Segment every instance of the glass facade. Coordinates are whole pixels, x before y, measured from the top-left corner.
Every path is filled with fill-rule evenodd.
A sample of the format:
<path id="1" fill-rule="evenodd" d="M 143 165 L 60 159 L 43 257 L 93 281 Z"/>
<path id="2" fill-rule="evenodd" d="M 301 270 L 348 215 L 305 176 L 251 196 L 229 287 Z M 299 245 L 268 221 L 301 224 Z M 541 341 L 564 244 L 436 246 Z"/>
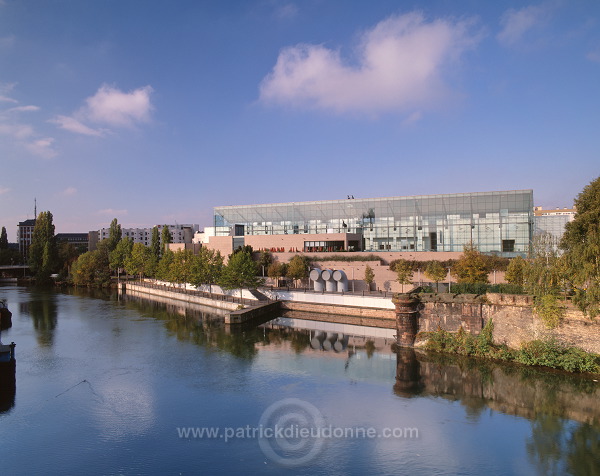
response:
<path id="1" fill-rule="evenodd" d="M 362 240 L 361 247 L 363 251 L 462 251 L 465 244 L 472 242 L 483 252 L 494 252 L 509 256 L 526 253 L 533 233 L 533 190 L 528 190 L 363 199 L 358 199 L 215 207 L 214 212 L 215 235 L 219 236 L 351 233 L 361 234 Z"/>

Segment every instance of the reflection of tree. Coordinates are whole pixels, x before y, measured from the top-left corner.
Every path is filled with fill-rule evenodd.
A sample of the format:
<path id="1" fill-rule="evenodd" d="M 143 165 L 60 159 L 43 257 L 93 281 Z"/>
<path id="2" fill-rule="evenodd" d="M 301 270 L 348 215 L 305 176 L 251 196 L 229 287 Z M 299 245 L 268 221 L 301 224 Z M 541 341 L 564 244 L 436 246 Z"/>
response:
<path id="1" fill-rule="evenodd" d="M 293 331 L 290 336 L 291 345 L 297 355 L 301 353 L 310 345 L 310 338 L 309 334 L 305 332 Z"/>
<path id="2" fill-rule="evenodd" d="M 570 434 L 567 439 L 566 446 L 567 451 L 566 460 L 566 465 L 567 473 L 577 475 L 585 475 L 596 476 L 600 475 L 600 434 L 598 429 L 586 424 L 580 424 Z"/>
<path id="3" fill-rule="evenodd" d="M 31 294 L 32 300 L 28 303 L 27 310 L 33 321 L 33 325 L 37 336 L 38 341 L 41 346 L 52 346 L 53 342 L 54 333 L 57 323 L 57 313 L 56 294 L 50 291 L 38 290 L 34 290 Z"/>
<path id="4" fill-rule="evenodd" d="M 530 458 L 542 474 L 600 475 L 600 466 L 598 458 L 600 451 L 600 434 L 596 428 L 586 424 L 572 422 L 553 415 L 541 414 L 532 423 L 532 433 L 527 443 L 527 451 Z"/>
<path id="5" fill-rule="evenodd" d="M 376 347 L 375 346 L 375 342 L 371 340 L 367 340 L 365 343 L 365 348 L 366 354 L 368 359 L 371 359 L 374 353 Z"/>

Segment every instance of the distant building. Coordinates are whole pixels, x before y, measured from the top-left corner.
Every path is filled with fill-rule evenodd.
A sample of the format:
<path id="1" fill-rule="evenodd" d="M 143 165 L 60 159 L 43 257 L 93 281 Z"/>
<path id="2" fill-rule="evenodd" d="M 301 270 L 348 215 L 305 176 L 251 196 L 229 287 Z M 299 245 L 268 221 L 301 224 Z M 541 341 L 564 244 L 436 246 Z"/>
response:
<path id="1" fill-rule="evenodd" d="M 36 219 L 29 219 L 18 223 L 17 232 L 17 239 L 19 251 L 23 257 L 24 261 L 27 262 L 29 254 L 29 248 L 32 242 L 32 237 L 36 222 Z"/>
<path id="2" fill-rule="evenodd" d="M 89 233 L 59 233 L 55 235 L 57 243 L 64 242 L 71 244 L 76 247 L 79 251 L 84 252 L 88 251 L 89 243 Z"/>
<path id="3" fill-rule="evenodd" d="M 566 224 L 573 220 L 576 214 L 576 208 L 568 209 L 569 208 L 544 209 L 540 206 L 536 206 L 534 209 L 535 234 L 549 233 L 551 235 L 557 240 L 561 239 L 564 233 Z"/>
<path id="4" fill-rule="evenodd" d="M 172 238 L 172 243 L 192 243 L 194 235 L 199 229 L 199 224 L 178 224 L 174 225 L 167 225 Z M 150 246 L 152 238 L 152 233 L 153 227 L 147 228 L 122 228 L 122 237 L 131 238 L 134 243 L 141 243 L 146 246 Z M 96 249 L 98 241 L 108 238 L 110 234 L 110 228 L 104 228 L 95 232 L 90 232 L 89 242 L 90 250 Z M 157 225 L 162 245 L 162 230 L 165 225 Z"/>

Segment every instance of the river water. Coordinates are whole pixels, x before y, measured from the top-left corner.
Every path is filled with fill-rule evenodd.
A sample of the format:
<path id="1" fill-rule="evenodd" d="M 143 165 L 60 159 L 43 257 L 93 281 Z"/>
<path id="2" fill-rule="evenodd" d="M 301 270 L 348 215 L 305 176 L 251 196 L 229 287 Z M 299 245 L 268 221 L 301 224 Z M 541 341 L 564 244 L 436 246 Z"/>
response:
<path id="1" fill-rule="evenodd" d="M 5 381 L 0 404 L 0 474 L 14 475 L 51 474 L 119 475 L 156 474 L 302 474 L 310 475 L 421 474 L 501 475 L 520 474 L 600 474 L 600 384 L 592 378 L 396 349 L 390 331 L 316 322 L 307 315 L 287 314 L 261 326 L 237 330 L 226 327 L 214 311 L 101 292 L 65 291 L 6 286 L 0 288 L 0 298 L 7 298 L 14 326 L 1 334 L 3 343 L 16 342 L 16 391 L 8 391 Z"/>

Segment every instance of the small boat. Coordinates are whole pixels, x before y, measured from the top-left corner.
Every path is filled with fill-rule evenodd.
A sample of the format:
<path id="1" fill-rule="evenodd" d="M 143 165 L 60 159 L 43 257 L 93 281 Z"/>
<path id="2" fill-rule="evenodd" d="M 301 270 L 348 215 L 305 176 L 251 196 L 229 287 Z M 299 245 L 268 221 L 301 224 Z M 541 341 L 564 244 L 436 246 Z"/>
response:
<path id="1" fill-rule="evenodd" d="M 15 359 L 15 348 L 16 344 L 12 341 L 11 344 L 5 345 L 0 342 L 0 371 L 5 366 L 10 367 L 14 367 Z"/>
<path id="2" fill-rule="evenodd" d="M 11 321 L 12 314 L 8 308 L 6 299 L 0 299 L 0 330 L 9 329 L 12 325 L 12 319 Z"/>

